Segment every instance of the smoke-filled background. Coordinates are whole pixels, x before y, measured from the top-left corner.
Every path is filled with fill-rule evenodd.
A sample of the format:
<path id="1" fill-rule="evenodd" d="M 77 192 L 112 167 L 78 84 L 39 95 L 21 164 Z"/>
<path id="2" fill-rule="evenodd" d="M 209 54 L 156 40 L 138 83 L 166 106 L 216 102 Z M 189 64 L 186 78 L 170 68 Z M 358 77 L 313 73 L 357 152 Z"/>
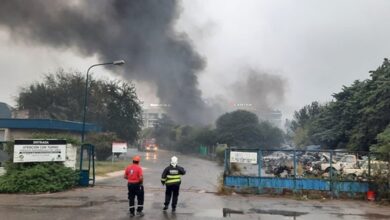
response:
<path id="1" fill-rule="evenodd" d="M 284 116 L 291 117 L 293 111 L 315 100 L 322 102 L 331 101 L 331 95 L 355 80 L 368 78 L 368 71 L 376 68 L 384 58 L 389 56 L 390 46 L 390 29 L 384 27 L 390 26 L 389 0 L 368 0 L 320 1 L 304 0 L 296 2 L 258 0 L 236 1 L 213 0 L 151 1 L 146 0 L 108 1 L 71 0 L 67 1 L 50 0 L 11 1 L 3 0 L 0 9 L 0 101 L 11 103 L 19 88 L 41 79 L 43 73 L 54 72 L 58 67 L 71 68 L 84 72 L 91 64 L 125 58 L 127 65 L 120 67 L 93 68 L 94 78 L 109 73 L 130 80 L 135 80 L 138 93 L 142 100 L 170 104 L 169 114 L 182 123 L 207 123 L 218 114 L 229 110 L 228 106 L 232 103 L 252 104 L 261 109 L 281 109 Z"/>
<path id="2" fill-rule="evenodd" d="M 178 2 L 174 0 L 163 1 L 143 0 L 133 0 L 97 1 L 93 0 L 72 2 L 59 0 L 48 1 L 44 0 L 21 1 L 8 0 L 2 2 L 0 9 L 0 19 L 1 25 L 6 27 L 11 31 L 12 37 L 18 40 L 41 44 L 59 48 L 71 48 L 76 50 L 84 56 L 91 56 L 95 54 L 102 63 L 116 59 L 124 59 L 126 63 L 123 73 L 125 78 L 132 80 L 146 81 L 151 86 L 155 86 L 160 102 L 172 105 L 169 113 L 180 123 L 202 123 L 208 120 L 204 103 L 201 98 L 201 93 L 198 87 L 197 74 L 205 67 L 205 61 L 193 48 L 187 36 L 174 31 L 174 23 L 178 16 L 179 12 Z"/>
<path id="3" fill-rule="evenodd" d="M 253 107 L 257 112 L 261 112 L 266 113 L 271 111 L 275 108 L 281 105 L 285 100 L 285 94 L 287 86 L 287 82 L 278 75 L 265 73 L 252 68 L 245 68 L 239 74 L 243 77 L 233 84 L 229 85 L 231 89 L 230 94 L 236 104 L 248 105 L 249 107 Z"/>

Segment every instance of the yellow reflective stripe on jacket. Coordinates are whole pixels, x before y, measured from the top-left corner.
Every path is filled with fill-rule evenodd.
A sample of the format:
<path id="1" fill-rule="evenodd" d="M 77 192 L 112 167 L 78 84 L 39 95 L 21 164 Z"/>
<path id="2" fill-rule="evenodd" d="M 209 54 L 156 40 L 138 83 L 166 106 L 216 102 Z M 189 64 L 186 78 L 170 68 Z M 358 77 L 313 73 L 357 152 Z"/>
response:
<path id="1" fill-rule="evenodd" d="M 181 181 L 181 176 L 183 176 L 179 174 L 177 175 L 168 175 L 167 176 L 166 175 L 167 179 L 165 183 L 167 184 L 176 183 L 180 183 Z"/>
<path id="2" fill-rule="evenodd" d="M 181 180 L 179 179 L 168 179 L 166 182 L 166 184 L 174 183 L 181 182 Z"/>
<path id="3" fill-rule="evenodd" d="M 166 181 L 166 178 L 161 178 L 161 181 Z"/>
<path id="4" fill-rule="evenodd" d="M 180 180 L 181 176 L 182 175 L 167 175 L 167 179 L 178 179 L 179 178 Z"/>

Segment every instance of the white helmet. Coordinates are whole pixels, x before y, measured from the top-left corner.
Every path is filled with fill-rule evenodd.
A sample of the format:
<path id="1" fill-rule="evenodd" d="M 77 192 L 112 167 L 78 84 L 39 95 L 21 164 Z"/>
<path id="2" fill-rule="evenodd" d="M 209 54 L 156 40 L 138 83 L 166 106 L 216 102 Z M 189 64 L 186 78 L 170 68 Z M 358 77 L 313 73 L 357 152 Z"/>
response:
<path id="1" fill-rule="evenodd" d="M 173 167 L 177 167 L 176 166 L 178 162 L 178 158 L 176 156 L 172 156 L 174 157 L 171 157 L 171 161 L 170 163 Z"/>

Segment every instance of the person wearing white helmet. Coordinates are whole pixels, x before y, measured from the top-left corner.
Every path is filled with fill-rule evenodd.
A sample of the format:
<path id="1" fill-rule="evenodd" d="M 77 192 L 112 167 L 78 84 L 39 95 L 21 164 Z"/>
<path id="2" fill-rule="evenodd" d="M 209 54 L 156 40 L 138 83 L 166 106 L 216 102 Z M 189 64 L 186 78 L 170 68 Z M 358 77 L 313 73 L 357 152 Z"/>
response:
<path id="1" fill-rule="evenodd" d="M 172 196 L 172 212 L 175 212 L 177 204 L 179 193 L 181 181 L 181 176 L 186 174 L 186 172 L 184 168 L 180 166 L 176 165 L 178 164 L 178 159 L 175 155 L 171 159 L 170 164 L 169 166 L 165 168 L 162 174 L 161 181 L 162 185 L 166 185 L 165 199 L 163 211 L 165 211 L 168 209 L 171 198 Z"/>

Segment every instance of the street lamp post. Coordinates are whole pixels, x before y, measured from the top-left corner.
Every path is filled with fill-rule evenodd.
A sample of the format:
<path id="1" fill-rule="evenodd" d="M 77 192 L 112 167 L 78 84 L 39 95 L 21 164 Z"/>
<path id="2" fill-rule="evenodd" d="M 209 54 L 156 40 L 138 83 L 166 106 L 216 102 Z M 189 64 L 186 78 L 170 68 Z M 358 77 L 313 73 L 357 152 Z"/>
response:
<path id="1" fill-rule="evenodd" d="M 89 67 L 87 71 L 86 78 L 85 90 L 84 94 L 84 98 L 83 115 L 82 133 L 81 140 L 82 138 L 82 143 L 84 143 L 85 131 L 86 112 L 87 108 L 87 104 L 88 88 L 89 73 L 90 69 L 97 66 L 108 65 L 121 65 L 125 63 L 125 61 L 123 60 L 116 60 L 118 61 L 109 62 L 105 63 L 95 64 Z"/>

